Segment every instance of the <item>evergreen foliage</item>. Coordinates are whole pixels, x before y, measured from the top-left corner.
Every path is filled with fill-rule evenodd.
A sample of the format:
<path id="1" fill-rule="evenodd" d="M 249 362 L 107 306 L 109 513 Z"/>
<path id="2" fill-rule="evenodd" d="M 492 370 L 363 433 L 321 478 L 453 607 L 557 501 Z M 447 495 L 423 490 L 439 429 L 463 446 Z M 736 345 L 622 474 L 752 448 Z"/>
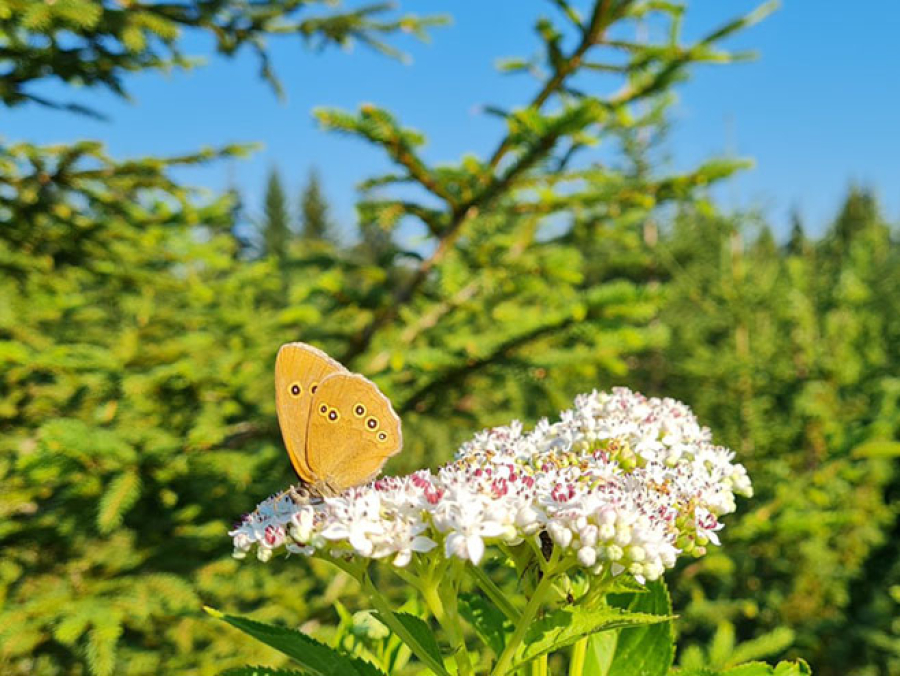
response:
<path id="1" fill-rule="evenodd" d="M 328 204 L 322 191 L 318 171 L 311 169 L 300 196 L 300 230 L 302 238 L 309 242 L 335 242 L 336 238 L 328 211 Z"/>
<path id="2" fill-rule="evenodd" d="M 897 305 L 900 299 L 899 247 L 881 218 L 872 193 L 853 188 L 834 224 L 820 240 L 778 253 L 766 231 L 749 247 L 743 242 L 752 220 L 684 211 L 660 245 L 659 257 L 671 275 L 660 319 L 672 332 L 665 350 L 644 363 L 646 385 L 685 398 L 746 461 L 758 493 L 751 512 L 735 524 L 726 547 L 684 569 L 676 589 L 687 608 L 687 628 L 693 637 L 712 636 L 711 651 L 719 641 L 760 641 L 783 627 L 794 630 L 788 643 L 822 674 L 891 674 L 897 669 L 896 607 L 883 597 L 884 579 L 897 579 L 895 537 L 898 521 L 892 498 L 897 492 L 896 458 L 900 457 L 900 396 Z M 784 650 L 785 635 L 770 648 L 775 655 Z M 689 666 L 697 649 L 689 648 L 683 658 Z M 871 578 L 873 569 L 887 577 Z"/>
<path id="3" fill-rule="evenodd" d="M 5 73 L 0 85 L 0 99 L 8 106 L 32 103 L 98 116 L 100 112 L 84 105 L 50 99 L 38 93 L 39 83 L 50 78 L 66 83 L 104 89 L 127 98 L 124 76 L 135 71 L 183 69 L 197 65 L 197 60 L 185 55 L 182 49 L 186 32 L 201 32 L 214 40 L 217 54 L 231 57 L 244 47 L 254 51 L 259 60 L 260 74 L 279 92 L 281 87 L 271 66 L 265 40 L 273 35 L 297 35 L 313 45 L 346 45 L 356 40 L 390 55 L 400 55 L 385 39 L 400 31 L 425 37 L 425 29 L 445 22 L 441 17 L 421 18 L 412 15 L 398 16 L 388 4 L 370 4 L 346 9 L 338 6 L 323 14 L 318 0 L 262 0 L 248 4 L 239 0 L 189 0 L 181 3 L 135 2 L 120 3 L 109 0 L 67 0 L 49 3 L 42 0 L 1 0 L 0 5 L 0 65 Z"/>
<path id="4" fill-rule="evenodd" d="M 280 269 L 284 267 L 288 257 L 288 249 L 292 235 L 288 202 L 277 169 L 273 168 L 268 177 L 264 198 L 264 215 L 262 227 L 264 254 L 277 259 Z"/>
<path id="5" fill-rule="evenodd" d="M 787 253 L 794 255 L 800 255 L 806 253 L 809 245 L 800 213 L 796 209 L 791 212 L 791 229 L 789 239 L 786 246 Z"/>

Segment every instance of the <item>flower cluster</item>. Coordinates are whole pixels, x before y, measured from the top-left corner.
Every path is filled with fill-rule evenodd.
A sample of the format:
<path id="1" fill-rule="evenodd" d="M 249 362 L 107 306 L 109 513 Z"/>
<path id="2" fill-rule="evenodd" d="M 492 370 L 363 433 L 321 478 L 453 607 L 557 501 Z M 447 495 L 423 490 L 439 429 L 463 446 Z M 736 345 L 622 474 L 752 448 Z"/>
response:
<path id="1" fill-rule="evenodd" d="M 518 423 L 485 431 L 461 447 L 454 461 L 434 472 L 423 470 L 405 477 L 385 477 L 332 498 L 312 499 L 293 490 L 266 500 L 232 532 L 236 557 L 254 549 L 259 559 L 266 560 L 278 549 L 309 555 L 321 551 L 334 556 L 391 557 L 396 566 L 406 566 L 415 555 L 423 555 L 440 546 L 444 556 L 480 562 L 488 545 L 512 546 L 549 537 L 562 554 L 597 574 L 607 570 L 616 575 L 626 571 L 640 579 L 655 579 L 674 564 L 679 554 L 702 555 L 710 543 L 718 544 L 719 517 L 735 510 L 735 494 L 751 496 L 752 488 L 744 466 L 733 462 L 733 452 L 712 444 L 709 430 L 700 426 L 688 407 L 671 399 L 648 398 L 620 387 L 609 393 L 595 392 L 577 397 L 573 409 L 562 412 L 559 422 L 542 421 L 529 433 Z"/>

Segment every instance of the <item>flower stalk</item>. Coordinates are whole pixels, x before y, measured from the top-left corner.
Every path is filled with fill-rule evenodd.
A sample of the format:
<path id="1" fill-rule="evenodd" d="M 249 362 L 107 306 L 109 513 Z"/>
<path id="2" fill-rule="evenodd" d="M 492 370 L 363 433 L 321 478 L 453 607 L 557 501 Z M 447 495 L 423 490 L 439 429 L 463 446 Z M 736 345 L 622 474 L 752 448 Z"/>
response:
<path id="1" fill-rule="evenodd" d="M 379 617 L 395 634 L 399 636 L 417 657 L 421 661 L 439 676 L 451 676 L 445 667 L 434 659 L 427 650 L 422 647 L 420 643 L 399 619 L 390 607 L 388 602 L 373 583 L 368 572 L 364 572 L 361 580 L 363 589 L 379 613 Z"/>
<path id="2" fill-rule="evenodd" d="M 488 598 L 506 617 L 509 620 L 515 624 L 519 619 L 521 614 L 509 600 L 499 587 L 495 584 L 486 571 L 481 568 L 470 563 L 466 565 L 466 570 L 478 586 L 485 594 Z"/>
<path id="3" fill-rule="evenodd" d="M 516 652 L 521 644 L 527 630 L 537 613 L 554 583 L 556 575 L 565 571 L 565 566 L 560 570 L 556 569 L 559 559 L 559 550 L 555 550 L 551 560 L 552 574 L 543 574 L 534 592 L 526 605 L 504 650 L 491 672 L 491 676 L 504 676 L 508 671 Z"/>
<path id="4" fill-rule="evenodd" d="M 438 577 L 433 577 L 425 582 L 420 588 L 423 597 L 429 610 L 446 634 L 450 644 L 454 649 L 453 654 L 459 676 L 472 676 L 474 670 L 465 644 L 463 630 L 459 615 L 456 609 L 460 574 L 457 566 L 449 566 L 450 579 Z"/>
<path id="5" fill-rule="evenodd" d="M 584 670 L 586 655 L 588 638 L 586 637 L 577 641 L 572 647 L 569 666 L 568 676 L 584 676 Z"/>

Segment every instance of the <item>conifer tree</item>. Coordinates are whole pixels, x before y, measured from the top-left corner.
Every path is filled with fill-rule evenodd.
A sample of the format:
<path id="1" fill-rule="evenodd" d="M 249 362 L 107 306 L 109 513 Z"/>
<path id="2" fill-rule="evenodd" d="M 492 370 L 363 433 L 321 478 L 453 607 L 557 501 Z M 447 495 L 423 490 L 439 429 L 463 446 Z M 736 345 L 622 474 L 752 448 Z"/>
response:
<path id="1" fill-rule="evenodd" d="M 809 243 L 805 231 L 802 218 L 799 210 L 795 208 L 792 210 L 790 218 L 791 222 L 791 228 L 789 238 L 786 247 L 787 253 L 791 255 L 802 255 L 808 251 Z"/>
<path id="2" fill-rule="evenodd" d="M 775 259 L 778 255 L 778 247 L 771 228 L 765 223 L 760 230 L 753 244 L 754 253 L 761 258 Z"/>
<path id="3" fill-rule="evenodd" d="M 369 222 L 362 222 L 359 226 L 360 241 L 356 248 L 363 260 L 380 267 L 391 267 L 397 251 L 397 247 L 394 241 L 392 232 L 384 230 L 375 223 Z"/>
<path id="4" fill-rule="evenodd" d="M 727 218 L 691 208 L 683 210 L 660 244 L 659 263 L 671 276 L 659 320 L 670 329 L 669 342 L 658 352 L 641 360 L 641 381 L 655 391 L 686 398 L 728 445 L 741 449 L 757 491 L 754 513 L 737 524 L 719 562 L 699 562 L 674 585 L 676 604 L 688 603 L 683 668 L 723 660 L 744 646 L 758 657 L 776 658 L 792 644 L 813 664 L 814 673 L 834 676 L 857 672 L 894 673 L 900 653 L 887 639 L 895 613 L 883 602 L 883 579 L 900 569 L 883 558 L 897 555 L 890 543 L 899 525 L 890 501 L 897 490 L 897 473 L 891 466 L 900 455 L 900 391 L 892 374 L 900 360 L 895 344 L 900 333 L 897 252 L 874 201 L 851 190 L 832 230 L 819 241 L 779 257 L 763 234 L 746 250 L 738 242 L 754 223 L 746 214 Z M 843 246 L 837 233 L 853 232 L 851 244 Z M 697 638 L 715 635 L 708 648 Z M 863 616 L 868 628 L 858 628 Z"/>
<path id="5" fill-rule="evenodd" d="M 879 222 L 879 218 L 876 200 L 871 190 L 853 184 L 850 189 L 848 194 L 837 217 L 829 230 L 829 236 L 835 240 L 839 247 L 847 249 L 857 234 Z"/>
<path id="6" fill-rule="evenodd" d="M 317 170 L 313 168 L 309 173 L 306 183 L 302 190 L 300 198 L 300 219 L 301 237 L 308 242 L 335 242 L 335 236 L 330 218 L 328 204 L 321 188 L 319 175 Z"/>
<path id="7" fill-rule="evenodd" d="M 278 260 L 280 268 L 284 268 L 288 255 L 288 250 L 292 234 L 290 223 L 289 207 L 278 170 L 273 167 L 270 171 L 266 184 L 264 200 L 264 218 L 261 224 L 264 254 Z"/>

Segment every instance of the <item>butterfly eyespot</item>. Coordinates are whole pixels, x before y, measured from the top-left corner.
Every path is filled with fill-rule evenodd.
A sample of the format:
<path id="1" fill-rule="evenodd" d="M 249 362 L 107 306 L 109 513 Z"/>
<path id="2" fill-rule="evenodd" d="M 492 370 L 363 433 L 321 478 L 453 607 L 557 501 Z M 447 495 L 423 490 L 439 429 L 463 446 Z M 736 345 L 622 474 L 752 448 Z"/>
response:
<path id="1" fill-rule="evenodd" d="M 374 431 L 378 428 L 379 424 L 377 418 L 373 417 L 369 417 L 366 421 L 366 425 L 369 429 Z"/>
<path id="2" fill-rule="evenodd" d="M 322 404 L 319 409 L 319 413 L 322 415 L 326 415 L 328 412 L 328 407 L 326 404 Z"/>
<path id="3" fill-rule="evenodd" d="M 363 404 L 359 403 L 354 408 L 354 414 L 358 417 L 363 417 L 366 413 L 366 408 Z"/>
<path id="4" fill-rule="evenodd" d="M 290 392 L 292 396 L 299 396 L 302 392 L 302 386 L 298 383 L 293 383 L 290 387 Z"/>
<path id="5" fill-rule="evenodd" d="M 387 440 L 387 436 L 386 432 L 382 431 L 383 432 L 378 433 L 377 437 L 378 441 L 383 442 Z"/>
<path id="6" fill-rule="evenodd" d="M 318 387 L 318 383 L 312 383 L 310 389 L 310 393 L 313 394 L 317 391 Z"/>
<path id="7" fill-rule="evenodd" d="M 337 421 L 340 417 L 340 416 L 337 410 L 332 408 L 329 412 L 327 416 L 329 420 L 333 422 Z"/>

